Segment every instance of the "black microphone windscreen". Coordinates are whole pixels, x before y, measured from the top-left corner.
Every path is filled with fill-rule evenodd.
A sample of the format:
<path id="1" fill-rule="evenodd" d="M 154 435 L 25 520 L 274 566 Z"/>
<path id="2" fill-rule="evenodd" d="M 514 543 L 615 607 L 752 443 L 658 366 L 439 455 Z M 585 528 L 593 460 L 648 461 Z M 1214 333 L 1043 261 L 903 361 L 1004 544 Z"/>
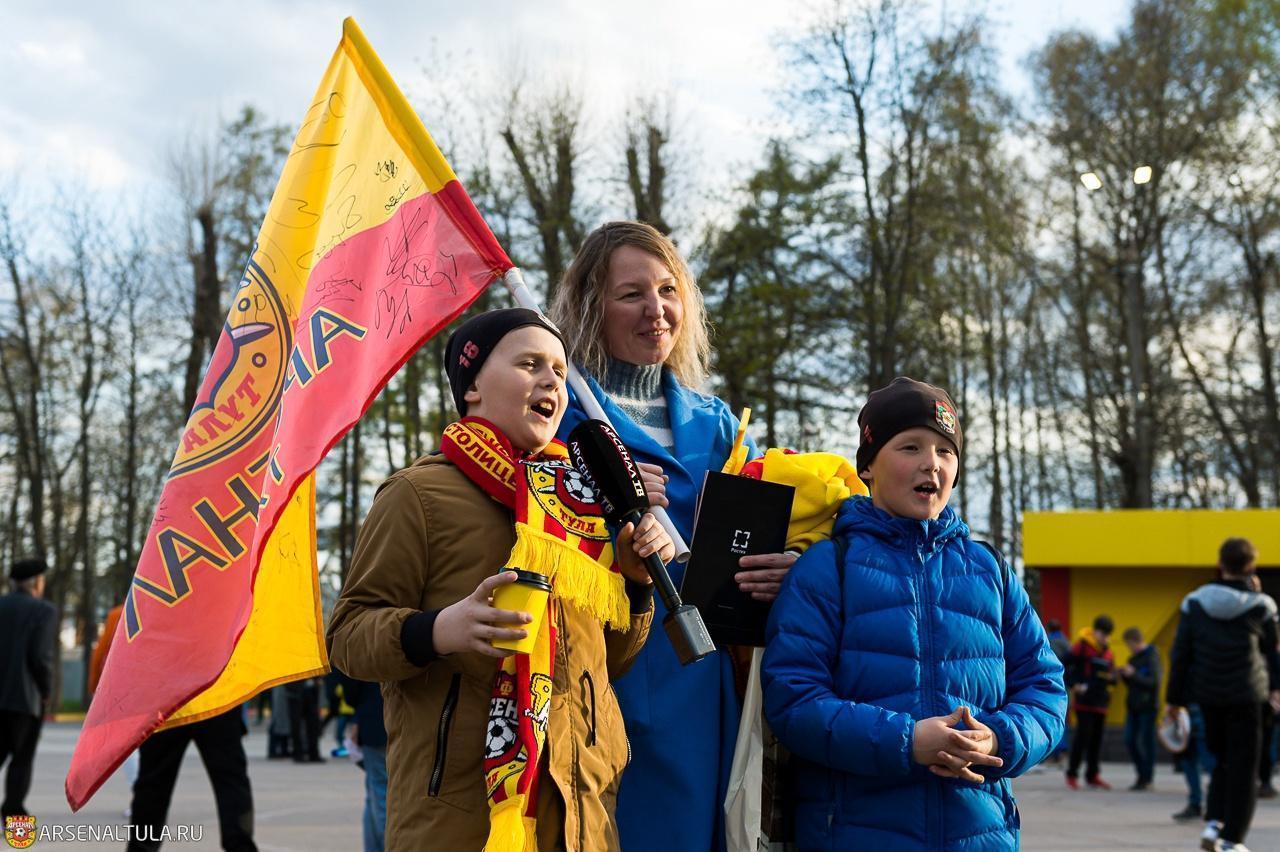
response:
<path id="1" fill-rule="evenodd" d="M 573 463 L 588 480 L 603 506 L 607 520 L 615 524 L 621 522 L 621 518 L 634 511 L 646 511 L 650 506 L 638 467 L 614 430 L 605 422 L 598 420 L 586 420 L 571 430 L 566 443 Z"/>

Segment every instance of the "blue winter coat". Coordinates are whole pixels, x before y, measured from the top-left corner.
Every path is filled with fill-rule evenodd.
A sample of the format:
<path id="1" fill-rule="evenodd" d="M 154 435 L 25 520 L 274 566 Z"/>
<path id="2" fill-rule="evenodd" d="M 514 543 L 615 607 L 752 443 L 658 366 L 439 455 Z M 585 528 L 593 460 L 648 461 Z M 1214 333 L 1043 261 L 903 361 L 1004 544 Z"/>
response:
<path id="1" fill-rule="evenodd" d="M 932 522 L 891 517 L 865 497 L 853 497 L 841 506 L 831 540 L 812 546 L 790 571 L 770 615 L 763 666 L 764 708 L 772 729 L 797 758 L 797 841 L 800 849 L 1003 850 L 1019 848 L 1019 818 L 1008 779 L 1022 774 L 1047 756 L 1063 734 L 1067 702 L 1062 669 L 1020 583 L 1006 576 L 990 551 L 969 538 L 969 529 L 949 507 Z M 990 780 L 982 785 L 936 777 L 910 759 L 915 721 L 948 714 L 963 704 L 996 733 L 1002 769 L 974 768 Z M 836 566 L 843 542 L 843 567 Z"/>
<path id="2" fill-rule="evenodd" d="M 723 806 L 740 715 L 729 657 L 722 651 L 684 667 L 679 663 L 664 630 L 656 628 L 667 611 L 655 597 L 654 629 L 628 673 L 613 683 L 631 745 L 632 758 L 622 778 L 617 804 L 617 820 L 623 852 L 646 852 L 654 849 L 705 852 L 724 849 Z M 674 455 L 665 450 L 620 409 L 588 375 L 587 381 L 624 443 L 638 461 L 659 464 L 667 475 L 668 513 L 687 543 L 691 539 L 695 505 L 706 470 L 720 470 L 730 451 L 739 424 L 722 401 L 681 386 L 668 369 L 663 371 L 663 384 L 675 445 Z M 562 438 L 586 416 L 573 394 L 558 434 Z M 684 566 L 673 562 L 668 568 L 677 588 L 683 579 Z"/>

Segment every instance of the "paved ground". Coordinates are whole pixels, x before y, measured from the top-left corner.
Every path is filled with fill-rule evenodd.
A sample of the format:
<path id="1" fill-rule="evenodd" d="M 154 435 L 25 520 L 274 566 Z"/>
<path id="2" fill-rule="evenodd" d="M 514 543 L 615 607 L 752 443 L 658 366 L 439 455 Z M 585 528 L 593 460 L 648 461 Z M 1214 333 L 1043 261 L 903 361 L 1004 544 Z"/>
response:
<path id="1" fill-rule="evenodd" d="M 1169 816 L 1185 803 L 1185 788 L 1181 778 L 1162 765 L 1153 793 L 1117 793 L 1071 792 L 1063 784 L 1060 772 L 1046 766 L 1016 782 L 1022 816 L 1024 848 L 1033 852 L 1065 852 L 1069 850 L 1196 850 L 1199 826 L 1176 825 Z M 332 760 L 322 765 L 297 765 L 289 761 L 267 761 L 264 729 L 254 728 L 246 742 L 256 805 L 256 839 L 263 852 L 294 850 L 301 852 L 359 852 L 363 782 L 360 770 L 345 760 Z M 78 728 L 75 723 L 46 724 L 37 759 L 36 782 L 27 805 L 48 825 L 121 826 L 129 795 L 123 777 L 112 777 L 80 813 L 71 815 L 61 791 Z M 170 825 L 203 825 L 203 842 L 165 845 L 174 852 L 187 848 L 218 848 L 216 817 L 211 790 L 195 750 L 189 748 L 170 813 Z M 1261 802 L 1248 845 L 1253 851 L 1280 850 L 1280 799 Z M 33 852 L 47 848 L 120 849 L 120 843 L 38 843 Z M 1130 779 L 1128 767 L 1107 764 L 1103 775 L 1123 787 Z M 332 747 L 331 735 L 324 744 Z"/>
<path id="2" fill-rule="evenodd" d="M 1067 789 L 1061 770 L 1045 764 L 1017 781 L 1015 789 L 1022 820 L 1024 848 L 1036 852 L 1066 852 L 1074 850 L 1196 850 L 1203 824 L 1176 824 L 1170 816 L 1186 804 L 1186 784 L 1181 774 L 1175 774 L 1168 764 L 1158 765 L 1154 790 L 1134 794 L 1123 790 L 1134 779 L 1131 766 L 1120 764 L 1103 764 L 1102 777 L 1117 786 L 1111 793 Z M 1246 845 L 1253 852 L 1277 852 L 1280 848 L 1280 799 L 1260 801 Z"/>

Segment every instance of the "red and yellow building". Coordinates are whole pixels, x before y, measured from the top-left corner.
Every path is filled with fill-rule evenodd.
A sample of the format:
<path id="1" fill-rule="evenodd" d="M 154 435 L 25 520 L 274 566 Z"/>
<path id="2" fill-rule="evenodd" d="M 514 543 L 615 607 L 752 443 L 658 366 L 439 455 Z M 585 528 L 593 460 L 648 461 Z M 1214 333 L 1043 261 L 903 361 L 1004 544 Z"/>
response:
<path id="1" fill-rule="evenodd" d="M 1105 613 L 1113 618 L 1116 628 L 1112 643 L 1118 666 L 1129 657 L 1120 637 L 1125 629 L 1134 625 L 1159 648 L 1167 671 L 1169 654 L 1177 626 L 1179 605 L 1186 594 L 1215 576 L 1218 547 L 1228 537 L 1247 537 L 1257 546 L 1264 591 L 1280 598 L 1280 509 L 1247 510 L 1128 510 L 1025 513 L 1023 525 L 1023 554 L 1025 566 L 1041 571 L 1041 617 L 1058 619 L 1073 642 L 1080 629 L 1090 626 L 1095 616 Z M 1114 693 L 1108 723 L 1122 725 L 1124 713 L 1123 685 Z"/>

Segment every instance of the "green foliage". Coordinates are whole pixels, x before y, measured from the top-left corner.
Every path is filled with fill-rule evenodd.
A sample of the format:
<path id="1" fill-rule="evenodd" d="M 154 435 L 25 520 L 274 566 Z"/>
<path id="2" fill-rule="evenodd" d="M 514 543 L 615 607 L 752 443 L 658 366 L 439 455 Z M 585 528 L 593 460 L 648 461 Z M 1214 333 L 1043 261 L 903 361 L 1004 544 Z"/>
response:
<path id="1" fill-rule="evenodd" d="M 825 190 L 837 173 L 839 161 L 835 158 L 806 167 L 782 142 L 772 142 L 763 166 L 745 182 L 743 201 L 729 227 L 709 233 L 703 253 L 701 281 L 715 336 L 714 368 L 730 408 L 756 407 L 765 424 L 768 443 L 780 444 L 779 416 L 786 410 L 797 418 L 798 428 L 792 432 L 803 443 L 805 418 L 833 405 L 833 394 L 844 384 L 838 354 L 848 343 L 832 345 L 832 339 L 840 337 L 840 319 L 847 315 L 846 296 L 826 279 L 822 245 L 815 232 L 824 216 Z"/>

